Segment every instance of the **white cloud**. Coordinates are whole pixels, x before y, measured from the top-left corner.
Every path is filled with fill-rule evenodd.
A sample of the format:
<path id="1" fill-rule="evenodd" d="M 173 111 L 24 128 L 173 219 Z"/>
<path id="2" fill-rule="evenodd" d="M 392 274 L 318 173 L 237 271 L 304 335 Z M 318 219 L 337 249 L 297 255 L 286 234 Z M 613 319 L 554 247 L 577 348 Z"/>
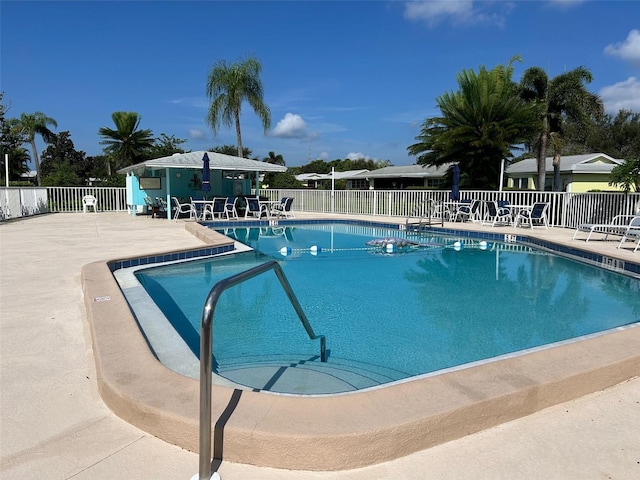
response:
<path id="1" fill-rule="evenodd" d="M 308 131 L 306 123 L 299 114 L 286 113 L 284 117 L 277 123 L 276 127 L 272 130 L 271 135 L 275 137 L 284 138 L 313 139 L 318 137 L 317 133 Z"/>
<path id="2" fill-rule="evenodd" d="M 404 18 L 411 20 L 424 21 L 431 26 L 435 25 L 442 21 L 450 20 L 453 24 L 473 24 L 482 23 L 502 26 L 505 20 L 505 16 L 513 7 L 513 2 L 483 2 L 479 5 L 472 0 L 463 0 L 453 1 L 449 0 L 412 1 L 405 3 L 405 7 Z M 488 9 L 497 7 L 500 10 L 492 12 Z"/>
<path id="3" fill-rule="evenodd" d="M 169 103 L 176 105 L 180 105 L 189 107 L 202 108 L 209 108 L 209 103 L 207 99 L 203 97 L 189 97 L 187 98 L 180 98 L 169 100 Z"/>
<path id="4" fill-rule="evenodd" d="M 548 3 L 550 6 L 564 8 L 570 8 L 577 5 L 584 3 L 585 0 L 549 0 Z"/>
<path id="5" fill-rule="evenodd" d="M 189 132 L 189 137 L 192 139 L 198 140 L 202 140 L 207 138 L 206 132 L 200 129 L 190 129 Z"/>
<path id="6" fill-rule="evenodd" d="M 604 103 L 606 111 L 612 114 L 617 114 L 620 109 L 630 110 L 636 113 L 640 113 L 640 79 L 633 77 L 629 77 L 628 79 L 610 86 L 604 87 L 598 92 Z"/>
<path id="7" fill-rule="evenodd" d="M 351 153 L 347 154 L 346 159 L 353 160 L 363 159 L 366 160 L 370 160 L 373 158 L 360 152 L 349 152 Z"/>
<path id="8" fill-rule="evenodd" d="M 611 44 L 605 47 L 604 52 L 609 55 L 616 56 L 634 65 L 640 66 L 640 30 L 635 29 L 630 31 L 625 41 L 614 44 Z"/>

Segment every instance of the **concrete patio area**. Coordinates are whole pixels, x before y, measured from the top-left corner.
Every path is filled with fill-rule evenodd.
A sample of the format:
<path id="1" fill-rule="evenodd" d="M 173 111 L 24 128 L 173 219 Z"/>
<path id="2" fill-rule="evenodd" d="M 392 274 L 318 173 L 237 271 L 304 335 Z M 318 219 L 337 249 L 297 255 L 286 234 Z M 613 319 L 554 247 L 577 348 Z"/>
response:
<path id="1" fill-rule="evenodd" d="M 91 214 L 51 214 L 0 224 L 0 477 L 10 479 L 44 478 L 59 479 L 131 478 L 142 479 L 188 479 L 198 471 L 198 455 L 166 443 L 120 419 L 107 408 L 98 393 L 92 347 L 80 284 L 80 268 L 93 261 L 201 246 L 203 242 L 185 229 L 185 221 L 174 222 L 116 213 Z M 353 470 L 329 472 L 291 471 L 222 462 L 218 471 L 223 480 L 254 479 L 426 479 L 534 479 L 640 479 L 640 377 L 610 388 L 397 460 Z M 640 252 L 616 248 L 618 241 L 573 241 L 571 229 L 535 230 L 532 234 L 557 242 L 606 254 L 612 258 L 640 262 Z M 458 227 L 515 233 L 516 229 L 466 224 Z M 357 217 L 380 221 L 404 221 L 382 217 Z M 297 219 L 319 216 L 296 213 Z"/>

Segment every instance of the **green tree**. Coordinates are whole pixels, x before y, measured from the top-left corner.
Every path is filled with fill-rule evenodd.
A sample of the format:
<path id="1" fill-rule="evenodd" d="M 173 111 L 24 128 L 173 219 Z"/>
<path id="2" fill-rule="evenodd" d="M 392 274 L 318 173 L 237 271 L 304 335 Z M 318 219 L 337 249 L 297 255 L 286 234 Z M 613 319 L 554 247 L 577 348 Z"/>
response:
<path id="1" fill-rule="evenodd" d="M 579 67 L 550 79 L 541 67 L 532 67 L 524 71 L 520 81 L 520 85 L 522 98 L 536 107 L 538 119 L 538 130 L 534 144 L 537 160 L 538 190 L 544 190 L 546 174 L 546 159 L 548 146 L 552 147 L 554 172 L 553 191 L 560 191 L 561 187 L 559 166 L 562 150 L 564 146 L 563 129 L 565 121 L 569 119 L 579 126 L 589 123 L 592 117 L 602 115 L 603 111 L 603 105 L 600 98 L 586 89 L 585 83 L 590 83 L 593 78 L 591 72 L 585 67 Z"/>
<path id="2" fill-rule="evenodd" d="M 76 186 L 89 184 L 92 177 L 95 177 L 95 165 L 92 158 L 87 158 L 85 152 L 76 150 L 72 140 L 68 131 L 64 131 L 56 135 L 41 155 L 41 167 L 43 179 L 43 185 L 70 186 Z"/>
<path id="3" fill-rule="evenodd" d="M 611 173 L 611 180 L 608 185 L 621 186 L 625 192 L 635 191 L 636 192 L 640 192 L 640 157 L 635 157 L 637 158 L 627 160 L 622 164 L 614 168 Z"/>
<path id="4" fill-rule="evenodd" d="M 41 136 L 44 141 L 48 143 L 55 135 L 48 127 L 51 126 L 57 127 L 57 122 L 52 118 L 47 116 L 41 112 L 36 112 L 32 114 L 23 113 L 14 123 L 14 128 L 24 136 L 24 142 L 30 144 L 32 149 L 34 163 L 36 170 L 37 185 L 41 185 L 41 179 L 40 164 L 35 141 L 36 135 Z"/>
<path id="5" fill-rule="evenodd" d="M 141 117 L 135 112 L 127 112 L 117 111 L 112 114 L 112 119 L 116 128 L 101 127 L 98 132 L 103 139 L 99 144 L 107 146 L 103 149 L 109 158 L 107 166 L 107 172 L 110 177 L 111 173 L 111 162 L 113 161 L 116 170 L 136 163 L 144 158 L 145 153 L 152 147 L 154 141 L 152 131 L 147 129 L 140 130 L 139 125 L 141 121 Z"/>
<path id="6" fill-rule="evenodd" d="M 210 148 L 209 151 L 227 155 L 234 156 L 238 156 L 238 150 L 237 146 L 231 145 L 225 145 L 221 146 L 218 146 Z M 250 158 L 253 153 L 251 149 L 244 147 L 242 149 L 242 158 Z"/>
<path id="7" fill-rule="evenodd" d="M 268 157 L 263 158 L 263 162 L 264 162 L 277 165 L 285 166 L 286 164 L 283 156 L 279 154 L 276 155 L 275 152 L 271 151 L 269 152 L 268 153 Z"/>
<path id="8" fill-rule="evenodd" d="M 497 188 L 501 160 L 512 157 L 512 151 L 517 149 L 530 136 L 535 123 L 534 109 L 519 97 L 516 84 L 512 80 L 513 62 L 520 59 L 516 55 L 506 66 L 500 65 L 491 70 L 481 66 L 477 73 L 472 70 L 464 70 L 457 75 L 459 91 L 446 93 L 435 99 L 442 115 L 425 120 L 416 144 L 408 147 L 409 154 L 418 156 L 417 163 L 438 166 L 458 163 L 462 172 L 461 184 L 477 188 Z"/>
<path id="9" fill-rule="evenodd" d="M 168 137 L 165 133 L 161 133 L 160 137 L 155 140 L 146 155 L 147 159 L 155 159 L 170 156 L 176 153 L 185 153 L 185 151 L 180 145 L 187 143 L 187 139 L 178 139 L 173 135 Z"/>
<path id="10" fill-rule="evenodd" d="M 286 172 L 269 172 L 265 174 L 264 184 L 268 184 L 269 188 L 278 189 L 297 189 L 302 187 L 302 183 L 297 180 L 293 174 L 288 171 Z"/>
<path id="11" fill-rule="evenodd" d="M 24 137 L 14 130 L 13 123 L 10 119 L 4 119 L 8 110 L 8 106 L 3 103 L 4 93 L 0 91 L 0 165 L 2 181 L 2 185 L 6 184 L 5 173 L 5 155 L 9 156 L 9 180 L 18 180 L 22 174 L 28 172 L 28 163 L 30 159 L 28 152 L 22 145 L 24 143 Z"/>
<path id="12" fill-rule="evenodd" d="M 241 157 L 243 152 L 241 135 L 240 120 L 242 103 L 246 100 L 261 120 L 265 133 L 270 127 L 271 119 L 269 107 L 264 103 L 263 96 L 264 96 L 262 83 L 260 79 L 261 65 L 258 60 L 250 55 L 246 60 L 242 60 L 237 63 L 230 64 L 223 60 L 218 61 L 213 67 L 209 74 L 206 87 L 206 93 L 211 101 L 207 117 L 208 124 L 212 127 L 214 134 L 218 131 L 221 125 L 229 127 L 234 123 L 237 137 L 237 155 Z"/>
<path id="13" fill-rule="evenodd" d="M 573 148 L 572 154 L 584 153 L 603 152 L 615 158 L 626 159 L 640 158 L 640 113 L 635 113 L 622 109 L 616 115 L 606 114 L 598 119 L 593 119 L 592 123 L 585 128 L 581 128 L 573 122 L 568 121 L 565 126 L 565 136 L 569 145 Z"/>

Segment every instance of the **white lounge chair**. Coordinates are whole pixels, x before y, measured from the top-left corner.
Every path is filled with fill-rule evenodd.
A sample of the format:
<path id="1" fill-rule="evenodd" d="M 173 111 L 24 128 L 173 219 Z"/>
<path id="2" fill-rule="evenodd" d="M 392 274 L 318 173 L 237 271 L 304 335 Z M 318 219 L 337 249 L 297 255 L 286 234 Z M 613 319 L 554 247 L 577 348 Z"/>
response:
<path id="1" fill-rule="evenodd" d="M 615 215 L 610 223 L 603 223 L 599 224 L 587 223 L 578 225 L 574 234 L 573 239 L 577 239 L 578 232 L 588 232 L 587 238 L 584 240 L 588 243 L 593 233 L 597 233 L 605 235 L 604 240 L 607 240 L 609 235 L 623 235 L 635 217 L 635 215 Z"/>
<path id="2" fill-rule="evenodd" d="M 635 247 L 633 251 L 635 253 L 640 246 L 640 215 L 633 218 L 623 236 L 617 248 L 621 248 L 626 241 L 638 239 Z"/>
<path id="3" fill-rule="evenodd" d="M 516 227 L 517 226 L 522 223 L 526 223 L 530 228 L 534 228 L 534 224 L 538 224 L 537 226 L 543 227 L 548 229 L 548 225 L 547 210 L 550 204 L 538 202 L 540 203 L 534 203 L 533 207 L 529 209 L 524 209 L 518 212 L 514 222 Z"/>
<path id="4" fill-rule="evenodd" d="M 83 209 L 83 213 L 87 213 L 88 208 L 92 208 L 94 213 L 97 213 L 97 199 L 95 196 L 91 195 L 85 195 L 82 199 Z"/>

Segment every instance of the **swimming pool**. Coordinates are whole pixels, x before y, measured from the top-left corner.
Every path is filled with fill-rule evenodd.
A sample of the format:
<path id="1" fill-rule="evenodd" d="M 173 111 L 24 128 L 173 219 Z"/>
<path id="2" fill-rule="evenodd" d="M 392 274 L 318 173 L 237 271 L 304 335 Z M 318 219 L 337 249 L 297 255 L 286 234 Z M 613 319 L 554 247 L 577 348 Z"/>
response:
<path id="1" fill-rule="evenodd" d="M 332 393 L 357 390 L 506 355 L 638 322 L 640 315 L 639 280 L 533 249 L 495 242 L 433 236 L 412 237 L 410 233 L 382 228 L 337 224 L 301 225 L 228 229 L 222 232 L 257 249 L 253 252 L 138 271 L 137 276 L 196 356 L 199 348 L 199 325 L 204 299 L 215 282 L 270 259 L 279 259 L 316 333 L 326 335 L 330 361 L 320 364 L 316 342 L 310 342 L 273 275 L 262 276 L 229 290 L 221 297 L 215 316 L 214 352 L 218 374 L 250 388 L 290 393 Z M 366 244 L 371 239 L 385 237 L 409 238 L 422 246 L 388 252 L 385 244 L 376 248 Z"/>

